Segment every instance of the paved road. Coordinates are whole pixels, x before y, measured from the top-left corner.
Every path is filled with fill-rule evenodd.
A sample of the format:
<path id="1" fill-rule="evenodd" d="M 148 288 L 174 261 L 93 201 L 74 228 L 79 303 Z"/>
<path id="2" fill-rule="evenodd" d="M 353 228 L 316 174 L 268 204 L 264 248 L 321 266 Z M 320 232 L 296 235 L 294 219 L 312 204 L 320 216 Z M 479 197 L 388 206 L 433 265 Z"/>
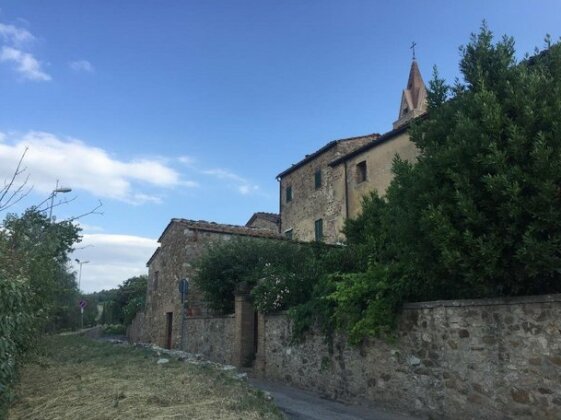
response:
<path id="1" fill-rule="evenodd" d="M 275 383 L 266 382 L 255 378 L 249 379 L 250 384 L 271 394 L 276 404 L 286 415 L 288 419 L 293 420 L 413 420 L 416 418 L 401 414 L 387 411 L 379 408 L 349 405 L 338 402 L 325 399 L 314 393 Z"/>

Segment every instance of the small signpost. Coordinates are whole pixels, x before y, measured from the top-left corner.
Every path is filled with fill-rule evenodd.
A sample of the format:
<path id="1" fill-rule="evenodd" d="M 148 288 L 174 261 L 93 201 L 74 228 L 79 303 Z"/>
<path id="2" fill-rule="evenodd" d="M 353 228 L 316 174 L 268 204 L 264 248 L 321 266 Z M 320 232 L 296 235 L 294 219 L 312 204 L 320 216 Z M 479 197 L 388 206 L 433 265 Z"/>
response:
<path id="1" fill-rule="evenodd" d="M 87 305 L 87 301 L 86 301 L 82 299 L 79 302 L 80 309 L 81 315 L 81 329 L 83 329 L 83 316 L 84 310 Z"/>
<path id="2" fill-rule="evenodd" d="M 184 278 L 179 281 L 179 292 L 181 293 L 182 299 L 182 303 L 184 302 L 186 297 L 188 294 L 189 287 L 189 283 L 188 279 Z"/>

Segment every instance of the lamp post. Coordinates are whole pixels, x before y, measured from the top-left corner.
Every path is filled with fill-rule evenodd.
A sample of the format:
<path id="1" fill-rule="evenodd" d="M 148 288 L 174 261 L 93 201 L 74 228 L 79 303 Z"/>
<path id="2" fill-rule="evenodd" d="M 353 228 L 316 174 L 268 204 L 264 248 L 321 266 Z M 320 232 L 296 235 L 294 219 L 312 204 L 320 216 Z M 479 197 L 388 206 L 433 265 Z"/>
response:
<path id="1" fill-rule="evenodd" d="M 80 266 L 79 271 L 79 291 L 81 296 L 81 284 L 82 266 L 85 264 L 89 263 L 89 260 L 84 261 L 78 260 L 80 259 L 75 259 L 75 260 L 79 265 Z M 81 320 L 81 329 L 83 329 L 83 318 L 84 308 L 81 304 L 80 306 Z"/>
<path id="2" fill-rule="evenodd" d="M 51 195 L 51 199 L 49 217 L 49 221 L 52 222 L 52 213 L 54 204 L 54 200 L 55 196 L 59 193 L 68 193 L 72 191 L 72 189 L 67 187 L 58 187 L 58 180 L 57 180 L 55 189 L 52 191 Z"/>
<path id="3" fill-rule="evenodd" d="M 81 289 L 81 282 L 82 268 L 83 264 L 85 264 L 89 263 L 89 260 L 84 261 L 78 260 L 80 259 L 75 259 L 75 260 L 79 265 L 80 266 L 79 273 L 79 292 Z"/>

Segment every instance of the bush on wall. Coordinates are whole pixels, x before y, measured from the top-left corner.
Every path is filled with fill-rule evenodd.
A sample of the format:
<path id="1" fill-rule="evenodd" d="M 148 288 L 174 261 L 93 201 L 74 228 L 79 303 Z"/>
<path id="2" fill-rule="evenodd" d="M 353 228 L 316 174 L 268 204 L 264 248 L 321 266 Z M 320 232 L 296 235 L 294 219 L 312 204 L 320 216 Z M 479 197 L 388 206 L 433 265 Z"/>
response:
<path id="1" fill-rule="evenodd" d="M 355 341 L 391 326 L 402 303 L 407 301 L 523 295 L 561 292 L 561 45 L 549 45 L 545 51 L 531 58 L 516 63 L 513 39 L 505 37 L 495 44 L 491 33 L 485 25 L 462 50 L 460 68 L 465 81 L 448 87 L 436 74 L 430 85 L 428 116 L 411 127 L 411 139 L 420 150 L 418 162 L 413 164 L 396 159 L 393 167 L 395 176 L 383 200 L 375 195 L 364 199 L 362 216 L 347 223 L 346 230 L 350 244 L 368 256 L 368 268 L 362 272 L 337 279 L 335 292 L 330 295 L 336 306 L 334 314 L 337 325 L 349 331 Z"/>

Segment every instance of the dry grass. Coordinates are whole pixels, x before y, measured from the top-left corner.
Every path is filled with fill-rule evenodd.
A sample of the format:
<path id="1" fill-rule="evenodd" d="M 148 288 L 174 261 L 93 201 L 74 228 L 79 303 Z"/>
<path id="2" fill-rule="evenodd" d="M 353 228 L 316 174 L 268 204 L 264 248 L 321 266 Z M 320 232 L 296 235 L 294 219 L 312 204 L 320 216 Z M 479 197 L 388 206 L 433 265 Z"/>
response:
<path id="1" fill-rule="evenodd" d="M 16 399 L 10 410 L 9 419 L 244 419 L 281 419 L 280 411 L 265 399 L 262 393 L 251 388 L 244 382 L 233 378 L 231 374 L 210 366 L 189 364 L 171 359 L 168 364 L 156 365 L 156 356 L 148 350 L 94 341 L 82 337 L 68 336 L 46 337 L 42 355 L 35 358 L 24 367 Z"/>

